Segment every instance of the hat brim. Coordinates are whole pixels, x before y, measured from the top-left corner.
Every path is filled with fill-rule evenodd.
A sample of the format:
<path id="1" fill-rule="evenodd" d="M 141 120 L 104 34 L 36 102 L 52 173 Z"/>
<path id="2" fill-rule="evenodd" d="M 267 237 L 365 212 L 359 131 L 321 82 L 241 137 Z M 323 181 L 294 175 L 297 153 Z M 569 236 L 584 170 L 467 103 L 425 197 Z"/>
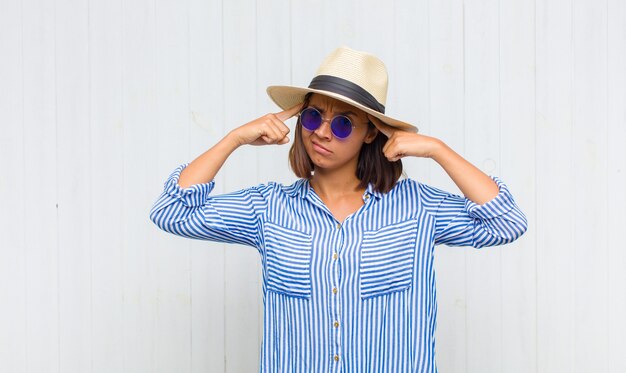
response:
<path id="1" fill-rule="evenodd" d="M 280 86 L 269 86 L 266 91 L 269 96 L 273 101 L 277 105 L 284 110 L 288 109 L 304 101 L 304 98 L 307 93 L 315 93 L 327 96 L 349 104 L 381 120 L 387 125 L 411 132 L 419 132 L 417 127 L 408 123 L 385 115 L 375 110 L 369 108 L 351 99 L 336 93 L 328 91 L 302 87 L 286 86 Z"/>

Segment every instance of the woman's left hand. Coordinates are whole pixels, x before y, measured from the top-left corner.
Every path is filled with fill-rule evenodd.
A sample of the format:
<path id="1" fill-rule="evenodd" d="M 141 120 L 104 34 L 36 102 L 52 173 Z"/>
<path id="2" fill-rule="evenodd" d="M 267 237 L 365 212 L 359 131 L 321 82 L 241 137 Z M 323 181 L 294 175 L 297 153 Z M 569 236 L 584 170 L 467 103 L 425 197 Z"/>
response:
<path id="1" fill-rule="evenodd" d="M 412 132 L 405 131 L 385 124 L 380 119 L 368 114 L 369 120 L 384 134 L 389 138 L 383 148 L 383 152 L 385 156 L 389 161 L 394 162 L 404 157 L 409 156 L 432 158 L 435 153 L 441 144 L 440 140 L 436 138 Z"/>

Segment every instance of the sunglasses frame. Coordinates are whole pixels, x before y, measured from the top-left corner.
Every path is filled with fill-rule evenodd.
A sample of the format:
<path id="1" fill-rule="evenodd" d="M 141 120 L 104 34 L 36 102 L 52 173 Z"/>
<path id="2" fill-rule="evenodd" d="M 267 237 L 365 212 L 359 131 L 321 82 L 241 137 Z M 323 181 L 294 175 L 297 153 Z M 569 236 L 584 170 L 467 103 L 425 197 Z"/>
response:
<path id="1" fill-rule="evenodd" d="M 352 134 L 352 130 L 357 127 L 353 122 L 348 116 L 340 114 L 333 117 L 329 120 L 323 117 L 321 112 L 316 108 L 312 106 L 308 106 L 301 110 L 298 114 L 300 125 L 306 130 L 312 132 L 318 129 L 325 121 L 329 121 L 331 129 L 333 136 L 341 140 L 345 140 Z M 307 110 L 312 110 L 316 111 L 319 115 L 321 119 L 320 123 L 316 128 L 312 130 L 305 127 L 302 122 L 302 114 Z M 347 136 L 343 137 L 337 136 L 332 124 L 339 117 L 345 118 L 350 124 L 350 131 Z"/>

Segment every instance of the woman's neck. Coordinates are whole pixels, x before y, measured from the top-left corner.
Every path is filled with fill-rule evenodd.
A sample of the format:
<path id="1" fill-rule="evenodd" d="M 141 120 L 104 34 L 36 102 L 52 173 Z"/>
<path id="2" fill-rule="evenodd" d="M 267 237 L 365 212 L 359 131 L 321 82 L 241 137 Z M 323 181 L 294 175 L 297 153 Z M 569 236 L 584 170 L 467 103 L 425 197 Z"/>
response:
<path id="1" fill-rule="evenodd" d="M 360 181 L 356 176 L 355 170 L 350 171 L 348 170 L 341 170 L 331 171 L 320 169 L 316 169 L 310 181 L 311 185 L 317 194 L 321 197 L 332 199 L 342 198 L 344 196 L 355 193 L 362 193 L 364 189 L 359 187 Z"/>

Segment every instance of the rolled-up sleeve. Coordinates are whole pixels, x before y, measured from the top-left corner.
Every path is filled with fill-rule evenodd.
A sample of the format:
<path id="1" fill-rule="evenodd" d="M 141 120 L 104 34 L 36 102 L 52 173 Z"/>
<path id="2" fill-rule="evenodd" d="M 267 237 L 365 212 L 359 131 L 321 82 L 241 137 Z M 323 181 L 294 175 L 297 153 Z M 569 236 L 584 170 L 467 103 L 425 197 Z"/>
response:
<path id="1" fill-rule="evenodd" d="M 267 201 L 271 193 L 272 185 L 260 185 L 225 194 L 211 195 L 215 181 L 192 185 L 183 189 L 178 183 L 181 172 L 190 163 L 183 163 L 174 169 L 164 184 L 164 190 L 153 205 L 149 214 L 150 220 L 162 230 L 177 235 L 189 238 L 247 245 L 258 248 L 261 218 L 267 207 Z"/>
<path id="2" fill-rule="evenodd" d="M 445 244 L 451 246 L 471 246 L 477 248 L 500 245 L 512 242 L 526 232 L 528 225 L 527 218 L 517 205 L 507 185 L 498 177 L 490 175 L 491 179 L 495 181 L 499 189 L 498 194 L 491 200 L 482 205 L 477 204 L 465 197 L 453 194 L 425 184 L 420 184 L 420 190 L 423 206 L 435 216 L 435 244 Z"/>

